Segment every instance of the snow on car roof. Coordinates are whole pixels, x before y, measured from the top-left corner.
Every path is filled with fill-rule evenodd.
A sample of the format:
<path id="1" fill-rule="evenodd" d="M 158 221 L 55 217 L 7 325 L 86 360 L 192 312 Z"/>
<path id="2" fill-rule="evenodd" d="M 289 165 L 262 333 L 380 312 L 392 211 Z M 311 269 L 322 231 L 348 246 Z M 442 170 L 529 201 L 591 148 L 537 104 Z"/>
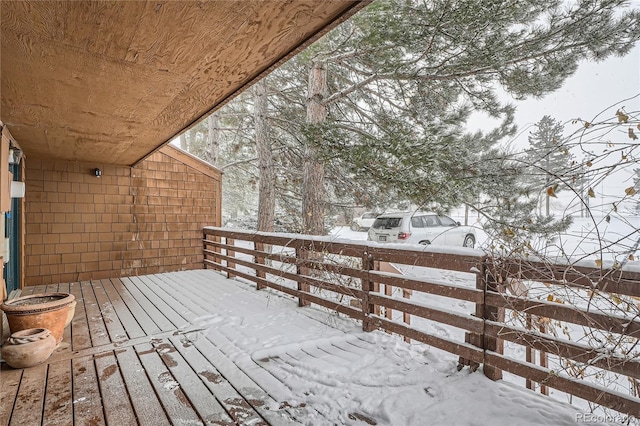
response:
<path id="1" fill-rule="evenodd" d="M 411 216 L 429 214 L 433 215 L 437 215 L 438 214 L 434 212 L 424 211 L 401 211 L 397 212 L 390 212 L 384 213 L 378 216 L 379 218 L 382 217 L 389 217 L 406 216 L 410 215 Z"/>

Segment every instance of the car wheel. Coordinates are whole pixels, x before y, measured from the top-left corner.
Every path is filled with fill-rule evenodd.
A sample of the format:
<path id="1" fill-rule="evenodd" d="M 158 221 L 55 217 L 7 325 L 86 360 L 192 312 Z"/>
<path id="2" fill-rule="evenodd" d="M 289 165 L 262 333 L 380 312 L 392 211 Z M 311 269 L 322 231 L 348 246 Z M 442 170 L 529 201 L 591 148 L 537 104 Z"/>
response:
<path id="1" fill-rule="evenodd" d="M 352 223 L 350 227 L 352 231 L 358 231 L 358 225 L 356 223 Z"/>
<path id="2" fill-rule="evenodd" d="M 472 235 L 470 234 L 465 237 L 463 244 L 464 247 L 473 248 L 474 248 L 475 244 L 475 237 Z"/>
<path id="3" fill-rule="evenodd" d="M 432 243 L 428 240 L 423 240 L 419 242 L 419 244 L 424 245 L 429 245 Z"/>

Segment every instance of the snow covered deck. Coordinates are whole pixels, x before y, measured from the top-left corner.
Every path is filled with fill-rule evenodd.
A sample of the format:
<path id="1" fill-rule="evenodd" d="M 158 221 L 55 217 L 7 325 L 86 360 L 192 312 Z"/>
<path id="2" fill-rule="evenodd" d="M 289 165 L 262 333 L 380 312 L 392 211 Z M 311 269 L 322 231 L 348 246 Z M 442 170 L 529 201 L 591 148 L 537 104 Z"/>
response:
<path id="1" fill-rule="evenodd" d="M 61 346 L 45 365 L 15 371 L 3 363 L 0 375 L 0 424 L 23 425 L 48 424 L 80 425 L 189 424 L 386 424 L 575 424 L 577 409 L 502 381 L 493 382 L 480 373 L 456 372 L 457 357 L 421 344 L 406 344 L 401 338 L 379 331 L 363 333 L 360 323 L 314 307 L 298 307 L 297 299 L 280 296 L 270 290 L 256 291 L 255 286 L 227 279 L 213 270 L 198 270 L 145 276 L 27 288 L 24 293 L 67 291 L 75 295 L 78 302 L 74 319 Z"/>

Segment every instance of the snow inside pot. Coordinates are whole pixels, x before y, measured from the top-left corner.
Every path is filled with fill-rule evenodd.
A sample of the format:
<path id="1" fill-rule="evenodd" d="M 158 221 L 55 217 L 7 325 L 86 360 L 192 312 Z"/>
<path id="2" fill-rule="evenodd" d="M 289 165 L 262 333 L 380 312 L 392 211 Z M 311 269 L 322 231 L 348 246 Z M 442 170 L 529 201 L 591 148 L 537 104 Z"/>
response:
<path id="1" fill-rule="evenodd" d="M 44 328 L 50 330 L 56 341 L 58 345 L 62 340 L 64 328 L 67 324 L 68 317 L 73 316 L 73 311 L 75 307 L 75 300 L 74 296 L 68 293 L 44 293 L 25 296 L 6 301 L 0 307 L 5 313 L 8 320 L 11 333 L 32 328 Z"/>

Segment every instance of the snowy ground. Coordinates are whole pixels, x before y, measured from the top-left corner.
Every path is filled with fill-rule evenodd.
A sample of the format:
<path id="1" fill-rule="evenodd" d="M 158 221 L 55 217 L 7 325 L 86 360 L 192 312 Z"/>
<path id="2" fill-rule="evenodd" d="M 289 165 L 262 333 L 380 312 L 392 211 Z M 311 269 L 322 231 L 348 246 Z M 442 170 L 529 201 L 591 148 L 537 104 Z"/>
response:
<path id="1" fill-rule="evenodd" d="M 312 307 L 298 308 L 295 301 L 268 290 L 256 291 L 254 286 L 238 281 L 216 280 L 215 293 L 208 307 L 213 316 L 201 318 L 200 325 L 207 328 L 208 337 L 233 361 L 279 401 L 285 400 L 298 409 L 301 422 L 311 425 L 339 424 L 352 425 L 521 425 L 534 424 L 573 425 L 585 416 L 574 407 L 553 400 L 504 381 L 492 382 L 480 372 L 456 371 L 456 357 L 420 344 L 407 344 L 397 337 L 381 332 L 364 333 L 358 323 Z M 604 420 L 590 416 L 589 420 Z"/>

